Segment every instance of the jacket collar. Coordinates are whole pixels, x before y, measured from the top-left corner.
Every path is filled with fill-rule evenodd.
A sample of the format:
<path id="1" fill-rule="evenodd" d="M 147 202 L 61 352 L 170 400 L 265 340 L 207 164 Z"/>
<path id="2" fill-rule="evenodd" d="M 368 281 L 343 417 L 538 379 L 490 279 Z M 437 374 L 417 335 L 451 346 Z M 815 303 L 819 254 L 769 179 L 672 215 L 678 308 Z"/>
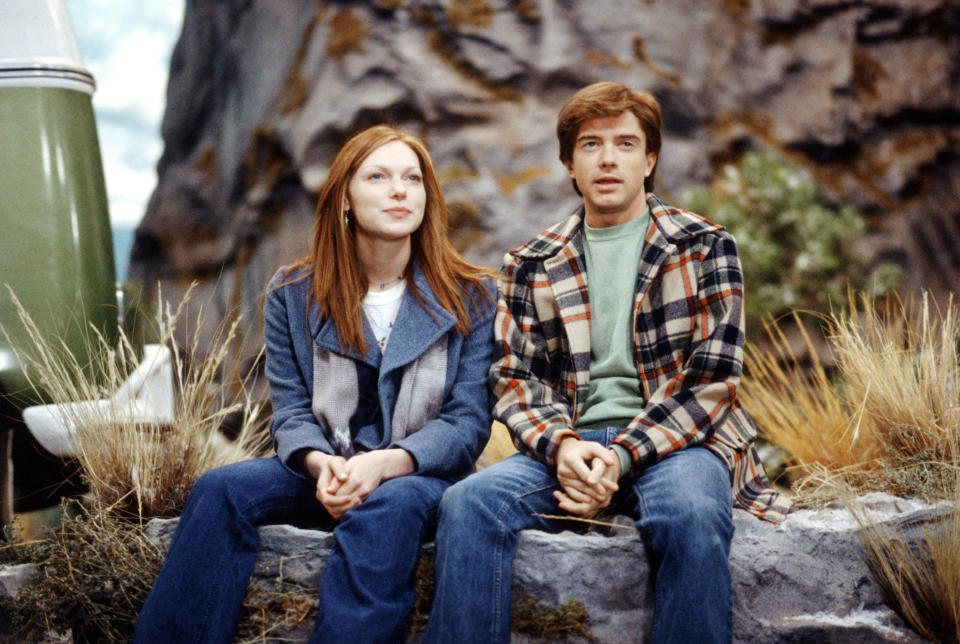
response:
<path id="1" fill-rule="evenodd" d="M 311 306 L 309 317 L 311 330 L 316 344 L 331 351 L 366 363 L 380 369 L 381 373 L 404 366 L 415 360 L 455 326 L 456 318 L 442 307 L 436 299 L 429 284 L 418 263 L 412 261 L 413 284 L 421 295 L 422 305 L 409 287 L 404 293 L 390 337 L 385 355 L 381 355 L 377 341 L 364 316 L 363 324 L 366 352 L 363 356 L 351 351 L 345 351 L 340 348 L 338 336 L 332 319 L 323 319 L 316 305 Z"/>
<path id="2" fill-rule="evenodd" d="M 589 316 L 583 317 L 583 311 L 589 311 L 586 266 L 582 236 L 584 209 L 582 203 L 573 214 L 510 253 L 517 258 L 542 262 L 554 299 L 557 303 L 574 365 L 574 371 L 578 391 L 588 387 L 590 350 Z M 654 226 L 650 226 L 642 253 L 641 269 L 638 275 L 635 289 L 637 302 L 642 301 L 667 257 L 675 251 L 677 245 L 705 232 L 721 230 L 723 228 L 693 213 L 669 206 L 651 193 L 646 197 Z M 571 274 L 580 284 L 580 288 L 571 288 Z"/>
<path id="3" fill-rule="evenodd" d="M 650 208 L 652 221 L 655 225 L 647 239 L 647 244 L 658 246 L 664 249 L 683 242 L 704 233 L 722 230 L 722 226 L 694 213 L 670 206 L 662 201 L 653 193 L 648 193 L 646 202 Z M 582 254 L 582 242 L 579 237 L 582 231 L 582 224 L 584 217 L 584 208 L 582 203 L 569 217 L 548 229 L 530 241 L 509 253 L 519 258 L 542 260 L 555 255 L 562 249 L 572 243 L 579 245 Z"/>

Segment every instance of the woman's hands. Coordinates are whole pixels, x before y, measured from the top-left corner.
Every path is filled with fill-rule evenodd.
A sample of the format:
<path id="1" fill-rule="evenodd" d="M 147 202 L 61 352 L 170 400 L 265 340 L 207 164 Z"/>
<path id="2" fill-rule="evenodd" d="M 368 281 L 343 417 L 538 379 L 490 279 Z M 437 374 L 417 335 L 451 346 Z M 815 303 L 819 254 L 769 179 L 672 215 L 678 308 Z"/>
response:
<path id="1" fill-rule="evenodd" d="M 413 457 L 404 449 L 395 449 L 379 450 L 358 454 L 348 459 L 314 450 L 307 453 L 304 459 L 304 465 L 308 473 L 317 480 L 316 496 L 333 518 L 340 519 L 348 510 L 364 501 L 384 480 L 412 473 L 414 469 Z"/>

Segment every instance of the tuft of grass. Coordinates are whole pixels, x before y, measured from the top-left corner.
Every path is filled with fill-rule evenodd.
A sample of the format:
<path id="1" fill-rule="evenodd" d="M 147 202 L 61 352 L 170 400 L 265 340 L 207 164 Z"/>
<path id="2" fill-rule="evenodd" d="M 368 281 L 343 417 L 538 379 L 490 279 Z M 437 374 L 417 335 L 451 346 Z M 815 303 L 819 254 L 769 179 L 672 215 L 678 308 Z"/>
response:
<path id="1" fill-rule="evenodd" d="M 297 585 L 284 582 L 274 586 L 252 581 L 248 587 L 234 640 L 243 644 L 270 641 L 301 641 L 289 639 L 290 633 L 296 629 L 312 628 L 317 616 L 318 596 L 316 590 L 307 590 Z"/>
<path id="2" fill-rule="evenodd" d="M 919 540 L 912 543 L 906 529 L 882 525 L 874 521 L 863 507 L 848 501 L 846 505 L 861 526 L 860 539 L 868 566 L 879 584 L 885 601 L 921 636 L 934 642 L 954 644 L 960 642 L 960 477 L 956 481 L 952 509 L 946 517 L 926 529 Z"/>
<path id="3" fill-rule="evenodd" d="M 162 551 L 145 537 L 140 527 L 110 512 L 82 510 L 76 518 L 65 518 L 51 534 L 45 557 L 32 583 L 25 587 L 10 608 L 12 631 L 20 641 L 40 641 L 47 633 L 71 631 L 74 641 L 130 641 L 137 616 L 163 561 Z"/>
<path id="4" fill-rule="evenodd" d="M 269 441 L 262 404 L 254 400 L 250 392 L 256 364 L 242 376 L 232 360 L 242 342 L 239 317 L 219 329 L 210 346 L 201 346 L 199 333 L 195 333 L 188 346 L 180 347 L 172 338 L 190 295 L 189 291 L 176 310 L 160 305 L 156 323 L 156 337 L 172 351 L 175 399 L 174 422 L 168 425 L 133 421 L 124 410 L 111 406 L 71 406 L 67 419 L 77 428 L 74 437 L 76 456 L 93 499 L 103 507 L 141 519 L 178 515 L 196 478 L 208 469 L 267 453 Z M 42 391 L 55 403 L 108 399 L 140 364 L 136 350 L 123 331 L 115 346 L 94 330 L 96 344 L 83 354 L 93 356 L 89 364 L 81 364 L 72 350 L 61 341 L 45 338 L 11 291 L 10 295 L 34 346 L 17 351 L 19 360 L 28 366 L 29 379 L 39 398 Z M 235 440 L 229 442 L 219 430 L 225 424 L 239 423 Z"/>
<path id="5" fill-rule="evenodd" d="M 824 494 L 836 498 L 836 491 L 848 486 L 858 493 L 875 490 L 930 499 L 950 497 L 957 465 L 960 430 L 960 325 L 952 301 L 940 310 L 925 293 L 918 304 L 896 300 L 877 306 L 868 295 L 857 299 L 851 292 L 847 311 L 824 317 L 827 341 L 836 365 L 832 373 L 818 360 L 815 346 L 795 313 L 811 363 L 799 360 L 777 322 L 768 323 L 769 350 L 748 344 L 741 399 L 757 423 L 761 436 L 789 452 L 795 491 L 815 497 Z"/>
<path id="6" fill-rule="evenodd" d="M 590 641 L 597 641 L 596 637 L 589 628 L 589 615 L 583 603 L 573 599 L 569 599 L 552 608 L 542 608 L 534 597 L 520 596 L 514 599 L 512 609 L 512 630 L 519 634 L 523 634 L 549 641 L 556 641 L 568 637 L 577 637 Z"/>

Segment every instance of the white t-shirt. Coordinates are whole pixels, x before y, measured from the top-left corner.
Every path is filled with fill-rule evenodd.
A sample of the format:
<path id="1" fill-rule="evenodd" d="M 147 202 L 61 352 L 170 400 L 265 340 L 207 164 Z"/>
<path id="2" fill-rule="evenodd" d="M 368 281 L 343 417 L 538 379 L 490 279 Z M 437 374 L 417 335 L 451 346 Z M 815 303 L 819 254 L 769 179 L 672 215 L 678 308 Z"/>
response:
<path id="1" fill-rule="evenodd" d="M 384 291 L 368 291 L 362 302 L 364 312 L 377 340 L 380 350 L 384 353 L 406 286 L 406 281 L 402 281 Z"/>

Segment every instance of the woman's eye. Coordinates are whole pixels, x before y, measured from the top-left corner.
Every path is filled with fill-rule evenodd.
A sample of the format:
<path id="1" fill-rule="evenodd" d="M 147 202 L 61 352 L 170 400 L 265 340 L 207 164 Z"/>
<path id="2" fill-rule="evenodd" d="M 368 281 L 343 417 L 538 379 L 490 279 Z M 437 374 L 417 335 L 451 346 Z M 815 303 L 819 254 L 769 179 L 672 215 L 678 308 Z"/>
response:
<path id="1" fill-rule="evenodd" d="M 385 175 L 383 173 L 379 172 L 374 172 L 369 175 L 368 178 L 374 180 L 378 180 L 383 179 Z"/>
<path id="2" fill-rule="evenodd" d="M 422 182 L 422 177 L 418 175 L 409 175 L 408 174 L 407 179 L 410 183 L 418 184 Z"/>

